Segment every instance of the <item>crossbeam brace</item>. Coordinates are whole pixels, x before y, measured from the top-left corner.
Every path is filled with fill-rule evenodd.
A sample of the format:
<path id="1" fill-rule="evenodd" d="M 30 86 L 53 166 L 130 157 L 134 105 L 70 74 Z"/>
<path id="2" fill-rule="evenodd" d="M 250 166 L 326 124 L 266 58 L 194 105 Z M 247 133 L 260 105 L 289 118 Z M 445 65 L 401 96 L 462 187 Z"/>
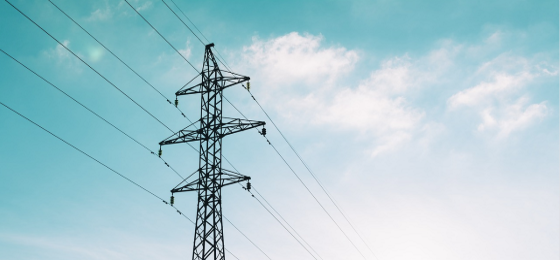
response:
<path id="1" fill-rule="evenodd" d="M 263 121 L 259 121 L 244 119 L 223 117 L 224 122 L 215 125 L 214 128 L 216 129 L 208 129 L 212 131 L 214 130 L 221 131 L 220 138 L 239 132 L 265 125 L 266 123 Z M 211 137 L 205 134 L 210 131 L 204 131 L 201 129 L 192 130 L 188 130 L 189 126 L 181 130 L 164 140 L 159 143 L 161 146 L 166 145 L 182 143 L 198 141 L 207 140 Z M 195 121 L 191 126 L 196 123 Z"/>

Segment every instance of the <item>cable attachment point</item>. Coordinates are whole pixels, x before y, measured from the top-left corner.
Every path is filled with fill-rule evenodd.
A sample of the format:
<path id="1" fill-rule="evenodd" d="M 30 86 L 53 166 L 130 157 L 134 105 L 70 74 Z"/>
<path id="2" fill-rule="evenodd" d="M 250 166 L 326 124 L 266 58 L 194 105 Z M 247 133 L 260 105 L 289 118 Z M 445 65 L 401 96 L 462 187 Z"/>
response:
<path id="1" fill-rule="evenodd" d="M 173 193 L 170 199 L 170 205 L 173 206 L 174 204 L 174 198 Z"/>
<path id="2" fill-rule="evenodd" d="M 261 135 L 266 136 L 266 128 L 263 127 L 262 131 L 261 132 L 260 131 Z"/>
<path id="3" fill-rule="evenodd" d="M 174 103 L 177 108 L 179 103 L 179 102 L 176 96 L 175 102 L 176 103 Z"/>
<path id="4" fill-rule="evenodd" d="M 160 145 L 160 148 L 158 152 L 158 156 L 161 157 L 162 153 L 162 150 Z"/>
<path id="5" fill-rule="evenodd" d="M 246 190 L 250 192 L 251 187 L 251 183 L 248 181 L 247 183 Z"/>
<path id="6" fill-rule="evenodd" d="M 246 87 L 245 87 L 247 91 L 250 91 L 250 82 L 247 82 L 247 83 Z"/>

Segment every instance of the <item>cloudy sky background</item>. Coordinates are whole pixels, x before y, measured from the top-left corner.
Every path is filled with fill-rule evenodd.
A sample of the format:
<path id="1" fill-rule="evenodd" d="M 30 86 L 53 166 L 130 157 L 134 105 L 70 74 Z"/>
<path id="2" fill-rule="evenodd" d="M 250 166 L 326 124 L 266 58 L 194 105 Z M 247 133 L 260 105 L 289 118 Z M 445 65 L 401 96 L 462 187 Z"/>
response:
<path id="1" fill-rule="evenodd" d="M 251 91 L 349 217 L 372 250 L 368 249 L 345 221 L 247 92 L 239 86 L 224 93 L 248 118 L 267 121 L 268 137 L 367 259 L 391 260 L 418 259 L 559 259 L 559 146 L 558 3 L 554 1 L 319 1 L 175 1 L 216 47 L 234 71 L 251 77 Z M 194 226 L 169 207 L 8 110 L 0 106 L 0 252 L 5 259 L 191 259 Z M 1 54 L 0 100 L 165 199 L 180 180 L 160 160 L 73 102 L 5 55 Z M 153 150 L 170 133 L 5 2 L 0 5 L 0 48 Z M 276 153 L 256 131 L 248 131 L 224 139 L 224 154 L 241 173 L 252 176 L 254 185 L 323 259 L 364 259 L 327 216 Z M 169 98 L 197 73 L 123 1 L 53 1 Z M 89 37 L 47 1 L 10 1 L 172 129 L 179 130 L 188 124 L 170 104 Z M 314 259 L 240 186 L 224 187 L 224 214 L 272 259 Z M 199 70 L 204 47 L 160 1 L 129 1 Z M 226 221 L 224 225 L 226 246 L 239 260 L 267 258 Z M 165 146 L 163 158 L 185 176 L 196 169 L 199 156 L 186 145 Z M 194 220 L 196 194 L 176 194 L 177 207 Z M 199 98 L 182 96 L 179 107 L 191 118 L 199 116 Z M 225 116 L 241 117 L 230 105 L 224 104 Z"/>

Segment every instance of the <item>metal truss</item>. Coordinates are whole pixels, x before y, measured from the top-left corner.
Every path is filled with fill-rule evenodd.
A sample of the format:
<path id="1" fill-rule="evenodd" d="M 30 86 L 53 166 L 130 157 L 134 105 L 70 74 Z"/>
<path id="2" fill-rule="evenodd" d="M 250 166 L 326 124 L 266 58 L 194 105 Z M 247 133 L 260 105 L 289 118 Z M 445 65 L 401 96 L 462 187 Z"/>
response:
<path id="1" fill-rule="evenodd" d="M 193 260 L 225 260 L 222 214 L 222 206 L 221 187 L 244 181 L 249 181 L 250 177 L 231 171 L 222 169 L 222 138 L 235 133 L 265 125 L 265 122 L 242 119 L 222 117 L 222 110 L 223 105 L 222 101 L 224 89 L 249 80 L 249 77 L 226 71 L 221 71 L 211 50 L 214 44 L 206 45 L 202 71 L 200 75 L 202 79 L 201 83 L 175 92 L 177 96 L 195 94 L 201 94 L 201 118 L 186 128 L 181 130 L 159 143 L 161 146 L 195 141 L 199 141 L 199 160 L 198 179 L 183 184 L 185 180 L 171 190 L 172 193 L 194 191 L 198 192 L 198 202 L 193 251 Z M 198 129 L 188 130 L 196 124 L 200 124 Z"/>
<path id="2" fill-rule="evenodd" d="M 264 126 L 266 124 L 264 122 L 245 119 L 223 117 L 222 119 L 227 121 L 216 125 L 217 129 L 215 130 L 220 131 L 219 136 L 223 138 L 224 137 L 231 134 L 243 131 L 260 126 Z M 205 140 L 211 138 L 204 133 L 203 129 L 191 130 L 186 129 L 199 122 L 198 120 L 191 125 L 179 131 L 168 138 L 159 143 L 161 145 L 165 145 L 198 141 Z"/>
<path id="3" fill-rule="evenodd" d="M 221 182 L 219 185 L 222 187 L 241 182 L 245 181 L 249 181 L 251 178 L 248 176 L 243 175 L 233 171 L 225 169 L 222 169 L 221 176 Z M 201 181 L 200 179 L 196 179 L 191 181 L 184 185 L 178 188 L 175 188 L 171 190 L 172 193 L 190 191 L 197 191 L 200 189 L 199 185 Z"/>

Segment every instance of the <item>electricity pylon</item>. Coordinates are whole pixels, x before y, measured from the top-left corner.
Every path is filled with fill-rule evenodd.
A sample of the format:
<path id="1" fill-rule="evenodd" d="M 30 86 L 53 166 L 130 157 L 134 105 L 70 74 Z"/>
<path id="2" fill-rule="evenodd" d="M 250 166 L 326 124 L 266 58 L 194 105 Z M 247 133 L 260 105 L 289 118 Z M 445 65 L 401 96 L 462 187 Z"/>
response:
<path id="1" fill-rule="evenodd" d="M 201 94 L 201 118 L 184 129 L 179 131 L 161 142 L 160 146 L 180 143 L 200 141 L 198 179 L 180 186 L 184 181 L 171 190 L 172 194 L 177 192 L 198 191 L 198 201 L 193 253 L 193 260 L 225 260 L 222 214 L 222 206 L 221 187 L 244 181 L 249 181 L 250 177 L 242 175 L 233 171 L 222 169 L 222 138 L 231 134 L 265 125 L 265 122 L 242 119 L 222 117 L 222 105 L 223 89 L 248 81 L 249 77 L 226 71 L 221 71 L 211 50 L 214 44 L 206 44 L 202 72 L 201 70 L 202 82 L 189 88 L 183 88 L 176 92 L 176 96 L 195 94 Z M 187 130 L 192 126 L 199 122 L 199 129 Z"/>

